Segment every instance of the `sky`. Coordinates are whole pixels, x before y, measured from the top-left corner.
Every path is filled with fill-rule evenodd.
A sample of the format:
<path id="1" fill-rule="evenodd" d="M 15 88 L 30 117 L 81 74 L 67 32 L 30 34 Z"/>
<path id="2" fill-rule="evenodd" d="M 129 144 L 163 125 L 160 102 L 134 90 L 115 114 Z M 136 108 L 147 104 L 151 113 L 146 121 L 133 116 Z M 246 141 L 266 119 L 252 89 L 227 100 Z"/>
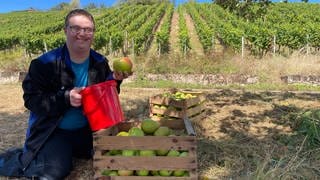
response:
<path id="1" fill-rule="evenodd" d="M 64 2 L 69 4 L 70 0 L 5 0 L 0 3 L 0 13 L 5 13 L 13 11 L 25 10 L 30 8 L 31 7 L 38 10 L 48 10 L 57 5 Z M 103 4 L 108 7 L 113 5 L 117 1 L 115 0 L 80 0 L 81 6 L 84 7 L 91 3 L 93 3 L 98 6 L 102 4 Z M 309 0 L 310 3 L 320 3 L 320 0 Z M 187 0 L 174 0 L 177 2 L 175 3 L 181 3 L 189 1 Z M 197 2 L 212 2 L 212 0 L 197 0 Z M 301 2 L 301 0 L 289 0 L 289 2 Z M 273 0 L 273 2 L 278 2 L 281 0 Z"/>

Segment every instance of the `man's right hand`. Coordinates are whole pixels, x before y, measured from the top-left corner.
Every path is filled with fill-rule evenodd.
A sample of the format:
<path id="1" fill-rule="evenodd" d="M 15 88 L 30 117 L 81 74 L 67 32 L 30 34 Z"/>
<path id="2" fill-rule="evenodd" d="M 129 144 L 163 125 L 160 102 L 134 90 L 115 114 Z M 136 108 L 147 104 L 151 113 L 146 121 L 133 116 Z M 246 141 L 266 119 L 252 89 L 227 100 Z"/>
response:
<path id="1" fill-rule="evenodd" d="M 70 92 L 70 102 L 71 106 L 76 107 L 80 107 L 82 104 L 82 95 L 80 93 L 84 88 L 85 87 L 78 88 L 80 87 L 77 87 L 73 88 Z"/>

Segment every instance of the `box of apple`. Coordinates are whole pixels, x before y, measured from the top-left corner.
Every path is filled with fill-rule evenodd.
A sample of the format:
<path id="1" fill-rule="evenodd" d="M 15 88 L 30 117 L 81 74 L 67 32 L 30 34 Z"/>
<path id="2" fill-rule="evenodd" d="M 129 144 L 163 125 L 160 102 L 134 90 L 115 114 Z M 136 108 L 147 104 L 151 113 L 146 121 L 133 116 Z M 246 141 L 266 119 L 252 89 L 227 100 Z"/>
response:
<path id="1" fill-rule="evenodd" d="M 184 125 L 178 126 L 175 124 L 166 123 L 168 124 L 164 125 L 160 122 L 149 119 L 145 119 L 141 121 L 123 122 L 112 128 L 105 131 L 94 134 L 94 147 L 95 151 L 93 164 L 95 171 L 95 179 L 103 179 L 103 177 L 115 176 L 113 180 L 125 176 L 127 180 L 140 178 L 156 179 L 161 177 L 167 179 L 175 179 L 178 177 L 184 177 L 184 179 L 197 179 L 197 157 L 196 152 L 197 148 L 195 136 L 188 135 Z"/>
<path id="2" fill-rule="evenodd" d="M 163 120 L 161 119 L 170 120 L 180 120 L 186 117 L 191 119 L 195 119 L 199 117 L 204 114 L 205 106 L 205 102 L 206 98 L 204 93 L 200 92 L 188 91 L 177 90 L 172 92 L 171 91 L 156 95 L 151 97 L 149 101 L 150 109 L 150 117 L 154 120 Z"/>

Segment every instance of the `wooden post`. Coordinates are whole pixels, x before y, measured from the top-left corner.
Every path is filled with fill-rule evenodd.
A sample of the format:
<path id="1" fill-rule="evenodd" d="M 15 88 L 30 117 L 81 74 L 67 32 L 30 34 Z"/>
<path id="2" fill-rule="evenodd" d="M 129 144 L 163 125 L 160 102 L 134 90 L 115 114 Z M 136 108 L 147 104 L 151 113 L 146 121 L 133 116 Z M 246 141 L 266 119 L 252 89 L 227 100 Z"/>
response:
<path id="1" fill-rule="evenodd" d="M 126 49 L 124 50 L 126 54 L 128 50 L 128 33 L 129 32 L 125 31 L 125 43 L 124 44 L 125 48 Z"/>
<path id="2" fill-rule="evenodd" d="M 47 45 L 45 41 L 43 41 L 44 46 L 45 50 L 45 52 L 48 52 Z"/>
<path id="3" fill-rule="evenodd" d="M 309 55 L 309 50 L 310 52 L 309 45 L 309 34 L 308 33 L 306 38 L 307 38 L 306 51 L 306 55 Z"/>
<path id="4" fill-rule="evenodd" d="M 215 41 L 214 36 L 212 36 L 211 43 L 212 43 L 212 47 L 211 47 L 214 51 L 215 49 L 214 50 L 215 46 Z"/>
<path id="5" fill-rule="evenodd" d="M 275 56 L 276 48 L 276 35 L 274 35 L 273 40 L 273 56 Z"/>
<path id="6" fill-rule="evenodd" d="M 162 55 L 161 54 L 161 46 L 159 41 L 158 46 L 158 56 Z"/>
<path id="7" fill-rule="evenodd" d="M 112 40 L 110 35 L 109 40 L 109 53 L 111 56 L 112 52 Z"/>
<path id="8" fill-rule="evenodd" d="M 134 44 L 134 38 L 132 38 L 132 49 L 133 59 L 135 59 L 135 55 Z"/>
<path id="9" fill-rule="evenodd" d="M 243 35 L 241 40 L 242 44 L 242 54 L 241 52 L 242 56 L 242 60 L 244 57 L 244 38 Z"/>

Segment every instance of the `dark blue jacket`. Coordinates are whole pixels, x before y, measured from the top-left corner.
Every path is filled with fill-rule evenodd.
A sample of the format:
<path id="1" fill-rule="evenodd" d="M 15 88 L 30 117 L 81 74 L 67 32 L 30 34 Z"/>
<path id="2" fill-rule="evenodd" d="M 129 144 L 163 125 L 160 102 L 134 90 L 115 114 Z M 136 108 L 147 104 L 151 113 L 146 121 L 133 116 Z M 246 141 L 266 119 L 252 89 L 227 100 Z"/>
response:
<path id="1" fill-rule="evenodd" d="M 30 65 L 29 70 L 22 84 L 24 93 L 23 96 L 25 107 L 30 110 L 29 127 L 28 125 L 27 133 L 23 155 L 21 159 L 23 169 L 27 168 L 29 164 L 54 130 L 58 125 L 61 118 L 69 107 L 71 106 L 69 100 L 69 92 L 74 86 L 75 76 L 71 68 L 71 63 L 66 45 L 64 46 L 53 50 L 32 61 Z M 105 81 L 113 74 L 108 64 L 108 60 L 103 56 L 91 49 L 90 54 L 90 59 L 88 77 L 88 85 L 90 85 Z M 117 85 L 118 93 L 120 90 L 120 85 L 121 81 L 118 81 L 118 87 Z"/>

